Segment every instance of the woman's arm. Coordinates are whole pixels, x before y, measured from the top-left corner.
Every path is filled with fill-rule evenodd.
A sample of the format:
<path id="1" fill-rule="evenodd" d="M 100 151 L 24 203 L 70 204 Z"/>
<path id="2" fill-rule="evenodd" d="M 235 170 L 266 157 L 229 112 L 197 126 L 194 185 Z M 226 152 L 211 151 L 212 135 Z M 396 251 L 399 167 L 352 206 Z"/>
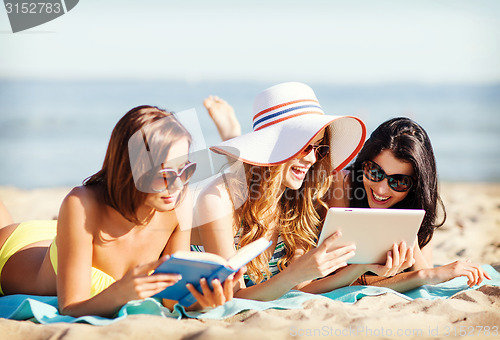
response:
<path id="1" fill-rule="evenodd" d="M 350 285 L 358 279 L 359 277 L 367 272 L 371 272 L 376 274 L 380 277 L 390 277 L 407 268 L 411 267 L 414 261 L 412 248 L 407 249 L 406 245 L 403 241 L 402 243 L 393 245 L 393 249 L 387 252 L 386 261 L 385 265 L 373 264 L 351 264 L 332 275 L 311 282 L 300 289 L 303 291 L 313 293 L 324 293 L 342 287 Z"/>
<path id="2" fill-rule="evenodd" d="M 427 284 L 436 284 L 448 281 L 456 277 L 464 276 L 468 278 L 467 284 L 471 287 L 480 284 L 485 278 L 490 280 L 491 278 L 488 273 L 483 270 L 479 265 L 474 264 L 469 261 L 459 260 L 443 266 L 432 268 L 426 268 L 414 271 L 402 273 L 390 278 L 372 277 L 367 277 L 367 283 L 370 285 L 387 287 L 400 292 L 404 292 L 421 286 Z"/>
<path id="3" fill-rule="evenodd" d="M 210 289 L 205 279 L 200 280 L 201 292 L 196 290 L 192 285 L 188 284 L 187 287 L 197 300 L 198 302 L 186 309 L 193 310 L 221 305 L 233 298 L 233 274 L 222 283 L 217 280 L 211 282 L 213 289 Z M 172 254 L 179 250 L 188 251 L 190 243 L 192 223 L 192 205 L 191 194 L 186 198 L 176 210 L 176 213 L 179 224 L 171 236 L 164 250 L 164 255 Z M 175 300 L 163 299 L 163 303 L 167 308 L 172 309 L 176 302 Z M 238 272 L 235 276 L 237 281 L 242 277 L 242 272 Z"/>
<path id="4" fill-rule="evenodd" d="M 362 275 L 368 271 L 366 267 L 362 265 L 349 265 L 339 270 L 339 271 L 334 274 L 317 280 L 312 281 L 300 288 L 300 290 L 309 293 L 319 294 L 328 292 L 333 290 L 339 288 L 351 285 L 354 282 Z"/>
<path id="5" fill-rule="evenodd" d="M 271 278 L 258 284 L 245 288 L 244 283 L 239 286 L 242 288 L 235 292 L 234 296 L 240 298 L 252 299 L 264 301 L 275 299 L 283 295 L 291 289 L 299 287 L 303 282 L 312 280 L 319 277 L 322 277 L 346 265 L 346 261 L 354 255 L 354 246 L 337 247 L 332 244 L 341 234 L 334 234 L 325 240 L 321 246 L 310 251 L 303 255 L 295 257 L 291 264 L 282 271 Z"/>
<path id="6" fill-rule="evenodd" d="M 91 227 L 97 207 L 97 203 L 85 188 L 75 188 L 65 199 L 62 204 L 59 215 L 57 236 L 56 240 L 58 248 L 58 262 L 57 285 L 59 309 L 61 313 L 73 316 L 93 315 L 108 316 L 113 316 L 123 304 L 131 300 L 144 298 L 155 294 L 178 281 L 179 276 L 170 274 L 154 275 L 148 275 L 150 271 L 157 267 L 164 259 L 134 268 L 125 274 L 122 278 L 94 297 L 90 297 L 92 259 L 93 245 L 93 231 Z"/>
<path id="7" fill-rule="evenodd" d="M 287 268 L 280 273 L 265 281 L 256 285 L 246 288 L 242 279 L 235 287 L 235 297 L 262 300 L 269 300 L 277 298 L 293 288 L 307 281 L 326 275 L 345 265 L 348 258 L 354 256 L 354 246 L 339 247 L 333 245 L 333 241 L 341 235 L 338 233 L 333 235 L 319 247 L 301 256 L 300 251 Z M 212 187 L 200 195 L 197 205 L 198 212 L 194 215 L 205 215 L 205 223 L 199 227 L 199 232 L 206 251 L 218 254 L 226 258 L 230 257 L 236 252 L 234 242 L 235 219 L 233 213 L 220 217 L 220 211 L 231 211 L 232 206 L 227 190 L 221 187 Z M 214 212 L 218 214 L 209 218 Z"/>
<path id="8" fill-rule="evenodd" d="M 201 193 L 198 199 L 195 209 L 195 222 L 201 242 L 206 252 L 217 254 L 227 259 L 236 253 L 234 241 L 234 231 L 235 227 L 234 212 L 232 202 L 229 195 L 222 182 L 214 182 Z M 243 278 L 239 278 L 235 283 L 234 291 L 239 289 L 245 287 Z"/>
<path id="9" fill-rule="evenodd" d="M 400 292 L 404 292 L 426 284 L 436 284 L 444 282 L 460 276 L 466 276 L 468 279 L 468 285 L 472 287 L 474 285 L 479 284 L 486 278 L 491 279 L 489 275 L 479 266 L 466 261 L 459 260 L 443 266 L 437 267 L 432 267 L 432 240 L 421 250 L 417 243 L 413 248 L 414 265 L 410 267 L 412 271 L 400 273 L 391 277 L 381 277 L 380 274 L 371 270 L 379 276 L 368 276 L 365 278 L 367 285 L 381 286 L 393 289 Z"/>
<path id="10" fill-rule="evenodd" d="M 432 252 L 433 248 L 433 240 L 432 240 L 421 249 L 420 248 L 417 242 L 416 243 L 414 247 L 414 249 L 415 263 L 411 269 L 413 270 L 417 270 L 429 268 L 432 268 L 433 266 Z"/>
<path id="11" fill-rule="evenodd" d="M 214 253 L 226 258 L 234 255 L 236 251 L 234 241 L 235 218 L 231 200 L 227 191 L 221 183 L 214 183 L 202 193 L 201 193 L 196 206 L 195 216 L 203 217 L 203 224 L 198 227 L 201 240 L 206 252 Z M 283 294 L 295 285 L 287 280 L 286 275 L 277 275 L 269 280 L 249 288 L 245 288 L 243 277 L 235 284 L 234 293 L 236 297 L 243 298 L 250 298 L 260 300 L 267 300 L 281 296 Z"/>
<path id="12" fill-rule="evenodd" d="M 285 269 L 268 280 L 253 286 L 238 291 L 235 295 L 236 297 L 256 299 L 257 300 L 268 300 L 275 299 L 292 289 L 297 289 L 306 291 L 312 280 L 323 277 L 347 265 L 346 261 L 354 255 L 355 245 L 350 245 L 339 247 L 335 245 L 335 240 L 341 237 L 341 232 L 336 232 L 325 240 L 319 247 L 313 249 L 302 255 L 303 252 L 299 252 Z"/>
<path id="13" fill-rule="evenodd" d="M 56 244 L 58 249 L 57 270 L 57 288 L 59 308 L 61 314 L 68 314 L 73 315 L 74 306 L 79 302 L 84 301 L 89 299 L 91 287 L 92 247 L 93 234 L 86 227 L 85 222 L 87 218 L 84 206 L 89 204 L 90 200 L 84 189 L 74 188 L 63 201 L 60 209 L 57 226 Z M 117 306 L 112 306 L 109 310 L 103 311 L 101 306 L 98 311 L 110 316 Z M 94 313 L 97 315 L 101 313 Z"/>
<path id="14" fill-rule="evenodd" d="M 190 232 L 191 233 L 190 229 L 185 230 L 181 230 L 180 226 L 178 225 L 170 237 L 165 248 L 163 252 L 163 256 L 168 256 L 174 253 L 179 250 L 182 251 L 189 251 L 190 236 Z M 177 301 L 168 299 L 162 299 L 163 305 L 171 310 L 172 310 Z"/>

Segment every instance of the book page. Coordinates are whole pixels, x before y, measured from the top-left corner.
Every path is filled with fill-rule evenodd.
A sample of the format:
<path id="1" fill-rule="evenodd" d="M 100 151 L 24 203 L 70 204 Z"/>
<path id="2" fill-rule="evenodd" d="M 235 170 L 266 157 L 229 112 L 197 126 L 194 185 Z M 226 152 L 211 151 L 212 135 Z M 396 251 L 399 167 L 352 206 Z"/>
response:
<path id="1" fill-rule="evenodd" d="M 217 263 L 226 266 L 228 265 L 228 261 L 222 257 L 216 254 L 204 252 L 182 251 L 178 251 L 173 254 L 176 258 L 186 259 L 189 260 L 208 261 Z"/>
<path id="2" fill-rule="evenodd" d="M 242 267 L 256 257 L 266 249 L 270 246 L 271 242 L 265 238 L 261 238 L 245 246 L 237 251 L 227 262 L 229 267 L 236 270 Z"/>

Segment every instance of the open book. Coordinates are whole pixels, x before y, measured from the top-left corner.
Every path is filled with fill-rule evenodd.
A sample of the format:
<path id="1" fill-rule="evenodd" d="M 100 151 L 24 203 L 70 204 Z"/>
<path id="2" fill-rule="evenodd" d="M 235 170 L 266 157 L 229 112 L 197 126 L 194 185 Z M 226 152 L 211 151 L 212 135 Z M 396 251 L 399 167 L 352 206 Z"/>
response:
<path id="1" fill-rule="evenodd" d="M 210 286 L 211 281 L 216 278 L 222 283 L 230 275 L 236 272 L 261 253 L 270 246 L 272 242 L 264 238 L 261 238 L 243 247 L 227 260 L 220 256 L 213 253 L 181 251 L 176 252 L 170 256 L 170 258 L 157 267 L 154 273 L 168 273 L 181 274 L 182 278 L 175 285 L 168 287 L 154 297 L 176 300 L 183 306 L 189 306 L 196 302 L 196 300 L 186 287 L 186 283 L 190 283 L 200 291 L 200 278 L 206 278 Z"/>

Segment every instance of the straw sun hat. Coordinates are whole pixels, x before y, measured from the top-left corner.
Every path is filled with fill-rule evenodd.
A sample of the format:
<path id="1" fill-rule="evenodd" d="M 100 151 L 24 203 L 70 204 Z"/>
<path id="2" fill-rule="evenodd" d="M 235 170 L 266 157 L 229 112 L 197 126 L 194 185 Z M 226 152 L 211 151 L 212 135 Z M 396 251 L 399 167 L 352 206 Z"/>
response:
<path id="1" fill-rule="evenodd" d="M 330 150 L 333 169 L 340 170 L 348 164 L 356 155 L 363 145 L 366 135 L 366 129 L 364 123 L 358 118 L 350 116 L 339 116 L 325 115 L 318 102 L 313 90 L 303 83 L 289 82 L 276 85 L 265 90 L 256 96 L 254 105 L 253 131 L 226 141 L 209 149 L 215 152 L 226 155 L 250 164 L 264 166 L 282 164 L 295 157 L 327 126 L 330 130 Z"/>

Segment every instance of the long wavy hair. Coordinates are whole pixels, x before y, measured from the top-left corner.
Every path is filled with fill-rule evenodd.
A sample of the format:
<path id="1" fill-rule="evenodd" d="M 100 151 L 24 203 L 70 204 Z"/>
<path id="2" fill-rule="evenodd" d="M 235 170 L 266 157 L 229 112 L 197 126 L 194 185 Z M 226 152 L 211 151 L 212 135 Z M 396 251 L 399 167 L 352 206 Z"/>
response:
<path id="1" fill-rule="evenodd" d="M 248 198 L 236 212 L 236 229 L 241 228 L 239 246 L 244 246 L 266 235 L 269 229 L 269 223 L 274 221 L 278 224 L 281 236 L 285 245 L 285 255 L 278 262 L 278 267 L 281 272 L 294 256 L 298 246 L 306 252 L 316 246 L 318 235 L 322 221 L 317 211 L 318 206 L 327 207 L 321 199 L 327 191 L 331 183 L 331 167 L 330 156 L 328 155 L 322 159 L 317 161 L 308 171 L 301 187 L 297 190 L 286 188 L 283 192 L 282 183 L 284 165 L 268 166 L 263 167 L 245 164 L 245 169 L 248 193 Z M 247 265 L 247 273 L 254 282 L 258 283 L 271 276 L 266 256 L 262 253 Z M 329 137 L 328 129 L 326 129 L 322 144 L 328 145 Z"/>
<path id="2" fill-rule="evenodd" d="M 435 158 L 430 140 L 425 130 L 415 122 L 408 118 L 398 117 L 387 121 L 380 125 L 371 135 L 364 145 L 350 169 L 352 188 L 350 207 L 369 207 L 363 183 L 363 176 L 362 163 L 367 160 L 373 160 L 382 150 L 390 150 L 397 159 L 411 163 L 415 174 L 416 180 L 405 199 L 390 208 L 397 209 L 424 209 L 426 213 L 418 233 L 418 244 L 421 249 L 431 241 L 435 229 L 443 225 L 446 219 L 446 211 L 438 191 L 438 178 Z M 438 208 L 442 208 L 442 220 L 437 222 Z"/>
<path id="3" fill-rule="evenodd" d="M 137 215 L 137 210 L 145 201 L 148 193 L 138 189 L 134 181 L 129 152 L 129 141 L 136 132 L 141 131 L 150 154 L 145 156 L 151 162 L 135 162 L 134 167 L 142 167 L 143 177 L 146 178 L 159 169 L 160 164 L 164 161 L 172 144 L 182 138 L 186 138 L 190 145 L 191 137 L 189 133 L 171 113 L 154 106 L 143 105 L 133 108 L 122 117 L 113 129 L 101 170 L 83 181 L 84 186 L 96 188 L 103 202 L 116 210 L 128 220 L 137 224 L 143 224 L 148 221 L 141 221 Z M 157 124 L 153 124 L 162 120 L 160 129 Z M 183 198 L 182 194 L 179 201 Z"/>

